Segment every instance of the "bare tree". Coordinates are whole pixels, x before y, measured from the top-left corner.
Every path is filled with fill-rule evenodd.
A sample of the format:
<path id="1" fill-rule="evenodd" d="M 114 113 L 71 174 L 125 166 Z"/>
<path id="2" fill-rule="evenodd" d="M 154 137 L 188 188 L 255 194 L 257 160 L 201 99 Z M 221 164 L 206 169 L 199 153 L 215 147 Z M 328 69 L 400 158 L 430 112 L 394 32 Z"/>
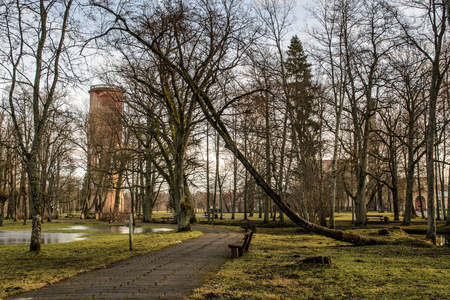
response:
<path id="1" fill-rule="evenodd" d="M 427 173 L 428 196 L 427 211 L 427 237 L 435 241 L 436 237 L 435 207 L 435 190 L 434 149 L 436 138 L 436 111 L 438 98 L 444 77 L 450 66 L 450 62 L 447 53 L 448 48 L 447 31 L 447 10 L 444 6 L 444 1 L 435 0 L 429 1 L 415 0 L 402 3 L 404 6 L 415 9 L 408 11 L 416 14 L 408 17 L 401 14 L 399 9 L 392 10 L 392 14 L 402 29 L 405 41 L 416 48 L 427 62 L 427 68 L 431 69 L 430 81 L 428 91 L 428 115 L 426 129 L 426 151 Z M 412 17 L 416 22 L 411 22 Z"/>
<path id="2" fill-rule="evenodd" d="M 425 143 L 424 134 L 421 130 L 421 124 L 424 124 L 424 116 L 426 108 L 424 95 L 429 73 L 424 66 L 422 61 L 416 59 L 420 57 L 417 52 L 412 51 L 407 55 L 400 54 L 392 58 L 391 63 L 393 67 L 393 77 L 389 85 L 394 97 L 401 100 L 401 111 L 405 112 L 401 118 L 396 117 L 401 123 L 403 128 L 401 131 L 393 132 L 388 128 L 390 134 L 396 136 L 400 142 L 406 149 L 407 155 L 405 164 L 406 186 L 405 204 L 404 225 L 410 225 L 413 206 L 413 193 L 415 169 L 419 161 L 424 154 L 423 148 Z"/>
<path id="3" fill-rule="evenodd" d="M 336 193 L 337 185 L 340 129 L 345 97 L 344 87 L 345 77 L 345 71 L 343 63 L 343 58 L 344 52 L 342 46 L 342 35 L 341 35 L 343 23 L 345 19 L 345 1 L 319 1 L 311 13 L 319 24 L 319 28 L 313 28 L 311 34 L 318 44 L 311 53 L 312 58 L 318 61 L 323 68 L 323 72 L 330 84 L 329 95 L 329 104 L 332 108 L 333 114 L 330 120 L 334 120 L 334 126 L 332 130 L 334 135 L 333 152 L 332 164 L 331 168 L 330 207 L 329 228 L 335 228 L 335 222 L 334 215 L 336 203 Z M 331 122 L 327 118 L 326 123 Z"/>
<path id="4" fill-rule="evenodd" d="M 233 46 L 236 42 L 243 47 L 241 35 L 247 23 L 241 17 L 243 12 L 239 2 L 224 3 L 204 1 L 199 1 L 195 3 L 178 3 L 171 5 L 165 2 L 167 14 L 157 6 L 153 7 L 146 4 L 128 3 L 122 3 L 117 7 L 109 6 L 95 1 L 93 5 L 100 8 L 112 18 L 107 31 L 113 33 L 118 33 L 128 45 L 135 45 L 140 49 L 152 56 L 157 73 L 158 86 L 153 91 L 164 106 L 166 111 L 171 132 L 173 157 L 173 197 L 178 219 L 178 231 L 189 230 L 189 220 L 190 204 L 185 201 L 184 182 L 186 154 L 196 103 L 191 90 L 186 81 L 180 81 L 181 74 L 169 66 L 165 58 L 170 58 L 170 63 L 175 63 L 180 69 L 192 71 L 192 79 L 203 88 L 210 88 L 213 82 L 217 77 L 219 72 L 225 72 L 237 62 L 232 60 L 222 65 L 218 62 L 225 62 L 228 48 L 234 47 L 239 54 L 242 50 Z M 143 8 L 136 11 L 136 6 Z"/>
<path id="5" fill-rule="evenodd" d="M 30 250 L 37 253 L 40 249 L 40 239 L 43 197 L 42 192 L 39 187 L 40 181 L 38 159 L 42 149 L 43 137 L 46 130 L 46 126 L 51 114 L 52 104 L 55 100 L 57 90 L 61 75 L 61 65 L 70 48 L 70 43 L 66 43 L 66 36 L 70 26 L 73 0 L 61 1 L 43 1 L 31 2 L 12 1 L 1 5 L 2 13 L 2 44 L 6 45 L 3 49 L 1 54 L 4 58 L 2 66 L 3 71 L 7 74 L 5 79 L 8 83 L 8 112 L 12 120 L 19 147 L 20 154 L 26 163 L 32 203 L 32 209 L 33 223 Z M 31 145 L 26 145 L 23 129 L 16 113 L 16 104 L 17 94 L 23 91 L 29 92 L 32 103 L 33 133 Z M 27 66 L 31 62 L 33 71 L 27 71 Z M 60 18 L 58 22 L 54 22 L 54 18 Z"/>

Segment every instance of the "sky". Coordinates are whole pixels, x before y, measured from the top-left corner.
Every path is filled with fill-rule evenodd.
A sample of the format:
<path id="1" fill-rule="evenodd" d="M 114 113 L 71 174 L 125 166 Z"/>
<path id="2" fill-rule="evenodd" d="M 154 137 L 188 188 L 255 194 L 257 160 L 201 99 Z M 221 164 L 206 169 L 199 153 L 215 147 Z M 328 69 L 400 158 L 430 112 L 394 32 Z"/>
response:
<path id="1" fill-rule="evenodd" d="M 286 36 L 286 42 L 284 46 L 288 43 L 290 39 L 293 35 L 297 35 L 303 40 L 307 39 L 308 35 L 305 30 L 307 26 L 311 26 L 312 18 L 308 17 L 308 13 L 304 7 L 310 7 L 315 4 L 315 0 L 295 0 L 296 6 L 293 12 L 296 21 L 293 25 L 291 30 Z M 78 108 L 84 109 L 88 109 L 89 103 L 89 95 L 88 91 L 90 86 L 98 84 L 102 84 L 101 80 L 93 75 L 84 86 L 81 87 L 74 90 L 72 97 L 73 97 L 74 103 Z M 93 62 L 91 67 L 95 68 L 102 63 L 98 58 Z"/>

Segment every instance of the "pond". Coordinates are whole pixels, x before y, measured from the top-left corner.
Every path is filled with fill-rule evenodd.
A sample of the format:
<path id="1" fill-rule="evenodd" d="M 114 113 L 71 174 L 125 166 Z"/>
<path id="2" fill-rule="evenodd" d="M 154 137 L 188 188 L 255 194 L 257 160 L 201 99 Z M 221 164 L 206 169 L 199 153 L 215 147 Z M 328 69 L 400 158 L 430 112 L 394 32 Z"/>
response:
<path id="1" fill-rule="evenodd" d="M 52 233 L 42 232 L 41 235 L 41 244 L 47 244 L 66 243 L 75 241 L 86 240 L 82 233 Z M 0 231 L 0 245 L 10 245 L 25 244 L 29 244 L 31 239 L 31 231 Z"/>
<path id="2" fill-rule="evenodd" d="M 85 235 L 85 233 L 59 233 L 41 232 L 41 244 L 52 244 L 73 242 L 88 239 Z M 6 245 L 29 244 L 31 239 L 31 231 L 0 231 L 0 245 Z M 94 227 L 77 225 L 66 228 L 62 228 L 58 230 L 92 231 L 101 231 L 118 232 L 121 234 L 129 234 L 129 226 L 116 226 Z M 134 233 L 146 233 L 163 232 L 172 231 L 175 229 L 167 228 L 150 228 L 134 227 Z"/>
<path id="3" fill-rule="evenodd" d="M 121 234 L 128 234 L 129 232 L 129 227 L 127 226 L 115 226 L 95 227 L 79 225 L 69 227 L 65 229 L 67 230 L 88 231 L 95 231 L 97 230 L 113 232 L 118 232 Z M 146 233 L 167 232 L 175 230 L 172 228 L 164 228 L 142 227 L 134 227 L 133 230 L 134 233 Z"/>

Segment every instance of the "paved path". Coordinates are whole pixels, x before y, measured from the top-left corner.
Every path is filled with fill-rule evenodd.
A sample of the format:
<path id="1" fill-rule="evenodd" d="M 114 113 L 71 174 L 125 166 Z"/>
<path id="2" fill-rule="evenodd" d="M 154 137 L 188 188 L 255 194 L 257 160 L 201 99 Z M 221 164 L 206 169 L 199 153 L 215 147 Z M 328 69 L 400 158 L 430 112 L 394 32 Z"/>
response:
<path id="1" fill-rule="evenodd" d="M 183 299 L 194 289 L 201 286 L 207 274 L 217 270 L 224 261 L 230 257 L 230 249 L 226 246 L 244 235 L 216 228 L 196 227 L 195 229 L 205 232 L 203 236 L 151 253 L 126 260 L 103 269 L 81 274 L 72 278 L 36 291 L 19 295 L 11 299 Z"/>

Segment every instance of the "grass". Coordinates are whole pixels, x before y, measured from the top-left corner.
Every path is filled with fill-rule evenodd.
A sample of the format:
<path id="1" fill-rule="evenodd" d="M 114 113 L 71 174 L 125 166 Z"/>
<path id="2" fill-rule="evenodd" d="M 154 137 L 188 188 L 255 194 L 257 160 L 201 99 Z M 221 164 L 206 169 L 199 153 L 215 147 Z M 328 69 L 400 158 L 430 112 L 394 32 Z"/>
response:
<path id="1" fill-rule="evenodd" d="M 258 222 L 258 231 L 255 235 L 250 247 L 250 251 L 240 258 L 226 262 L 216 274 L 212 274 L 204 285 L 192 294 L 191 299 L 401 299 L 450 299 L 450 247 L 419 247 L 412 244 L 373 246 L 356 246 L 313 234 L 307 233 L 288 221 L 286 228 L 276 228 L 277 222 L 262 225 L 262 221 L 256 217 L 251 219 Z M 43 245 L 43 251 L 36 256 L 28 252 L 28 245 L 10 246 L 0 246 L 0 298 L 41 287 L 88 270 L 99 268 L 114 262 L 162 248 L 183 240 L 201 235 L 199 232 L 177 233 L 135 234 L 133 252 L 128 251 L 128 235 L 97 231 L 89 235 L 93 239 L 65 244 Z M 401 226 L 401 221 L 388 224 L 372 221 L 365 227 L 356 227 L 351 224 L 351 213 L 337 214 L 337 225 L 339 229 L 351 230 L 360 234 L 379 237 L 377 230 L 391 226 L 390 235 L 381 238 L 396 239 L 407 239 L 408 235 L 397 227 L 411 230 L 417 233 L 426 231 L 426 222 L 421 218 L 414 219 L 412 225 L 408 227 Z M 242 220 L 243 215 L 236 215 L 237 220 L 231 220 L 229 215 L 225 214 L 225 220 L 215 220 L 215 226 L 242 231 L 239 226 L 246 223 Z M 67 227 L 76 223 L 43 223 L 43 232 L 70 232 Z M 316 256 L 326 256 L 331 258 L 332 266 L 301 263 L 302 259 Z M 25 226 L 20 223 L 5 225 L 1 230 L 31 230 L 30 222 Z M 450 227 L 440 221 L 437 232 L 450 233 Z M 76 224 L 96 227 L 100 224 L 86 222 Z M 201 223 L 207 222 L 204 218 L 199 218 Z"/>
<path id="2" fill-rule="evenodd" d="M 196 231 L 179 233 L 175 232 L 134 234 L 133 251 L 129 251 L 129 239 L 128 235 L 115 232 L 99 231 L 93 231 L 86 234 L 91 239 L 69 243 L 42 245 L 42 251 L 36 255 L 29 252 L 29 245 L 0 245 L 0 299 L 22 292 L 33 290 L 89 270 L 97 269 L 110 264 L 135 256 L 158 250 L 184 240 L 200 236 L 202 232 Z M 66 230 L 69 225 L 73 227 L 74 223 L 43 223 L 42 232 L 74 232 Z M 30 230 L 32 225 L 12 224 L 5 224 L 0 230 Z M 98 226 L 102 223 L 89 223 L 77 223 L 77 225 Z"/>
<path id="3" fill-rule="evenodd" d="M 217 274 L 210 277 L 205 285 L 193 292 L 192 299 L 402 299 L 450 299 L 450 248 L 445 246 L 437 247 L 418 247 L 407 245 L 357 246 L 313 234 L 306 233 L 296 228 L 259 228 L 250 247 L 250 251 L 240 258 L 228 261 Z M 317 256 L 331 257 L 332 265 L 311 264 L 303 263 L 302 259 Z M 403 238 L 408 235 L 398 229 L 391 232 L 391 238 Z"/>

